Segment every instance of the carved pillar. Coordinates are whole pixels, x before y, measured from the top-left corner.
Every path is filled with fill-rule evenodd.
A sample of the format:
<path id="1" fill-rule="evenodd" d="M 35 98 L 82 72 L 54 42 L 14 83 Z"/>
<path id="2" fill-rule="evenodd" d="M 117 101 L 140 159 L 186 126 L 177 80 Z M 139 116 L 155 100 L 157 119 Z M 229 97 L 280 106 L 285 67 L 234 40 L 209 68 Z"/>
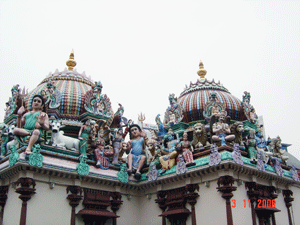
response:
<path id="1" fill-rule="evenodd" d="M 229 225 L 233 225 L 232 213 L 231 208 L 231 204 L 230 200 L 233 196 L 232 192 L 236 190 L 238 188 L 234 186 L 231 185 L 234 183 L 235 179 L 231 176 L 226 175 L 219 178 L 217 183 L 218 185 L 217 190 L 223 193 L 222 196 L 226 201 L 226 205 L 227 223 Z"/>
<path id="2" fill-rule="evenodd" d="M 112 200 L 110 200 L 111 204 L 111 208 L 116 215 L 117 210 L 119 210 L 121 204 L 123 203 L 121 194 L 118 192 L 111 192 L 110 195 L 112 198 Z M 113 225 L 117 225 L 117 217 L 114 217 L 113 220 Z"/>
<path id="3" fill-rule="evenodd" d="M 248 188 L 247 194 L 249 198 L 251 203 L 251 207 L 252 221 L 253 225 L 257 225 L 256 220 L 255 208 L 254 204 L 257 200 L 259 193 L 257 190 L 257 186 L 256 182 L 246 182 L 245 185 L 246 188 Z"/>
<path id="4" fill-rule="evenodd" d="M 21 185 L 22 186 L 18 188 L 17 187 L 16 192 L 20 194 L 19 198 L 22 200 L 22 206 L 20 220 L 20 225 L 26 225 L 27 204 L 27 200 L 28 202 L 31 198 L 31 194 L 35 194 L 35 185 L 36 187 L 35 181 L 31 178 L 23 177 L 25 178 L 19 178 L 16 183 L 17 186 Z"/>
<path id="5" fill-rule="evenodd" d="M 165 205 L 166 201 L 166 192 L 164 191 L 158 191 L 157 194 L 157 199 L 155 200 L 156 204 L 157 202 L 159 206 L 162 211 L 165 212 L 165 211 L 167 207 L 166 203 Z M 165 216 L 162 216 L 162 225 L 166 225 L 166 220 Z"/>
<path id="6" fill-rule="evenodd" d="M 1 208 L 0 215 L 0 224 L 4 223 L 3 222 L 4 209 L 6 202 L 7 198 L 8 186 L 0 186 L 0 204 Z"/>
<path id="7" fill-rule="evenodd" d="M 199 192 L 199 185 L 197 184 L 188 184 L 187 186 L 186 184 L 186 189 L 187 193 L 185 195 L 186 198 L 188 203 L 191 205 L 192 213 L 192 225 L 196 225 L 196 218 L 195 205 L 197 202 L 196 198 L 199 197 L 199 194 L 194 192 L 196 191 L 194 190 L 198 190 Z"/>
<path id="8" fill-rule="evenodd" d="M 284 198 L 285 204 L 287 208 L 288 213 L 289 225 L 293 225 L 290 211 L 290 207 L 292 206 L 292 203 L 290 202 L 294 201 L 294 198 L 290 197 L 293 196 L 293 192 L 290 190 L 284 190 L 282 191 Z"/>
<path id="9" fill-rule="evenodd" d="M 66 190 L 68 195 L 69 191 L 70 193 L 67 197 L 67 198 L 70 202 L 69 203 L 72 208 L 71 215 L 71 220 L 70 225 L 75 225 L 75 209 L 79 204 L 79 203 L 82 198 L 82 188 L 79 186 L 68 186 Z"/>

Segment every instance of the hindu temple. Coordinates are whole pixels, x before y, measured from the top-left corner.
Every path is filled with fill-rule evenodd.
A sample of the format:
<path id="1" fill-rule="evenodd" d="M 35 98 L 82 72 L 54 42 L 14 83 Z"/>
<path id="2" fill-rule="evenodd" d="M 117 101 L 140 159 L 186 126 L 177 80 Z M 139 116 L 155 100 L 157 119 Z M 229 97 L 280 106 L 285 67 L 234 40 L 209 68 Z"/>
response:
<path id="1" fill-rule="evenodd" d="M 255 107 L 251 103 L 251 94 L 247 91 L 239 98 L 232 95 L 229 90 L 220 83 L 207 79 L 203 61 L 199 63 L 198 76 L 180 93 L 175 90 L 169 90 L 172 94 L 164 97 L 169 100 L 163 119 L 158 115 L 151 125 L 144 125 L 141 113 L 138 124 L 133 122 L 135 118 L 126 118 L 126 106 L 119 104 L 118 109 L 113 109 L 109 96 L 104 93 L 101 81 L 95 81 L 74 69 L 76 63 L 73 50 L 66 63 L 67 69 L 48 74 L 33 90 L 28 92 L 20 88 L 21 84 L 15 84 L 11 90 L 11 96 L 6 103 L 5 116 L 0 126 L 1 143 L 0 170 L 0 224 L 38 225 L 42 224 L 75 225 L 188 225 L 207 224 L 269 225 L 300 224 L 300 178 L 300 161 L 287 152 L 288 145 L 279 137 L 265 137 L 263 121 L 257 115 Z"/>

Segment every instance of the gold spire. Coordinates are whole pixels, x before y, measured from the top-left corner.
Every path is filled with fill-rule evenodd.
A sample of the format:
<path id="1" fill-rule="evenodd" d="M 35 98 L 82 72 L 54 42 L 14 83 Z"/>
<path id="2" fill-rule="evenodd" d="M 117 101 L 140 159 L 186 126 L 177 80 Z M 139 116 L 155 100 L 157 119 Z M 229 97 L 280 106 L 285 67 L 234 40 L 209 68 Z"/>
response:
<path id="1" fill-rule="evenodd" d="M 73 48 L 70 54 L 69 60 L 67 60 L 66 65 L 68 66 L 68 70 L 73 71 L 73 67 L 77 66 L 76 65 L 76 61 L 74 59 L 74 55 Z"/>
<path id="2" fill-rule="evenodd" d="M 198 69 L 197 73 L 200 77 L 200 80 L 204 80 L 205 78 L 205 76 L 207 72 L 204 68 L 203 62 L 201 61 L 200 60 L 199 67 L 199 71 Z"/>

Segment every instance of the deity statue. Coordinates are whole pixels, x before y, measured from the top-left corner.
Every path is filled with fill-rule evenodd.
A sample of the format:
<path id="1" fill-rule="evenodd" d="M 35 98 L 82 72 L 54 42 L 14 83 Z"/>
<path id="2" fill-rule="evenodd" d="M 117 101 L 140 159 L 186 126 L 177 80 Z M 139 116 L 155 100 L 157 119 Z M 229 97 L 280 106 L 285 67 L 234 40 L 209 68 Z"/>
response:
<path id="1" fill-rule="evenodd" d="M 145 144 L 146 145 L 148 141 L 148 139 L 145 131 L 141 130 L 141 129 L 138 124 L 134 124 L 129 127 L 129 130 L 130 140 L 127 145 L 129 150 L 131 150 L 128 156 L 128 175 L 131 175 L 135 170 L 135 176 L 134 174 L 135 179 L 139 180 L 141 178 L 141 174 L 140 170 L 141 170 L 146 160 Z"/>
<path id="2" fill-rule="evenodd" d="M 263 162 L 265 163 L 265 167 L 269 160 L 269 156 L 273 155 L 273 153 L 268 151 L 267 146 L 266 140 L 265 139 L 263 135 L 263 125 L 261 125 L 259 131 L 257 131 L 255 139 L 256 141 L 256 145 L 257 153 L 260 152 L 262 153 L 260 154 L 263 158 Z"/>
<path id="3" fill-rule="evenodd" d="M 257 153 L 256 146 L 255 131 L 253 130 L 251 130 L 249 136 L 248 141 L 247 139 L 248 153 L 250 158 L 250 162 L 252 163 L 256 163 Z"/>
<path id="4" fill-rule="evenodd" d="M 80 154 L 86 156 L 88 144 L 88 140 L 92 130 L 91 128 L 91 124 L 90 120 L 86 119 L 82 121 L 84 123 L 81 127 L 78 136 L 79 141 L 80 139 Z"/>
<path id="5" fill-rule="evenodd" d="M 162 170 L 161 170 L 160 174 L 162 174 L 173 167 L 175 165 L 177 154 L 177 146 L 180 141 L 177 134 L 177 136 L 175 136 L 175 135 L 171 128 L 170 128 L 167 134 L 164 138 L 164 144 L 163 148 L 161 152 L 162 156 L 158 158 L 162 166 Z"/>
<path id="6" fill-rule="evenodd" d="M 45 105 L 49 104 L 49 109 L 55 109 L 59 107 L 61 103 L 61 94 L 59 90 L 54 86 L 52 81 L 49 80 L 47 84 L 47 92 L 46 90 L 47 99 Z"/>
<path id="7" fill-rule="evenodd" d="M 212 133 L 216 135 L 214 135 L 212 136 L 212 140 L 214 143 L 217 142 L 221 142 L 221 146 L 226 145 L 226 142 L 234 140 L 235 136 L 236 135 L 230 134 L 231 132 L 229 126 L 230 117 L 226 117 L 226 112 L 222 110 L 218 116 L 213 115 L 211 119 L 212 129 Z M 225 122 L 225 118 L 226 118 L 226 120 Z M 217 122 L 216 120 L 217 118 Z"/>
<path id="8" fill-rule="evenodd" d="M 103 138 L 103 134 L 100 134 L 100 136 L 97 140 L 96 142 L 96 146 L 97 146 L 94 152 L 97 163 L 96 161 L 96 167 L 98 167 L 102 169 L 108 169 L 109 167 L 109 162 L 107 157 L 105 157 L 105 142 Z"/>
<path id="9" fill-rule="evenodd" d="M 149 164 L 154 161 L 155 156 L 156 152 L 156 147 L 157 141 L 153 139 L 149 139 L 151 140 L 148 140 L 147 145 L 149 151 L 151 155 L 148 159 L 147 161 L 149 162 L 146 164 Z"/>
<path id="10" fill-rule="evenodd" d="M 216 92 L 212 92 L 209 98 L 209 101 L 205 104 L 203 114 L 203 116 L 209 120 L 212 116 L 219 116 L 219 113 L 224 110 L 225 110 L 225 105 L 218 100 L 217 101 L 217 96 Z"/>
<path id="11" fill-rule="evenodd" d="M 114 155 L 113 159 L 112 164 L 118 164 L 118 160 L 119 152 L 122 146 L 121 147 L 121 143 L 123 140 L 122 135 L 123 137 L 123 132 L 122 128 L 119 128 L 118 130 L 117 128 L 113 135 L 113 138 L 112 143 L 114 151 Z"/>
<path id="12" fill-rule="evenodd" d="M 23 103 L 20 92 L 21 92 L 21 88 L 20 90 L 18 83 L 17 85 L 14 85 L 11 90 L 12 96 L 10 97 L 8 102 L 6 102 L 5 117 L 6 118 L 10 116 L 11 114 L 16 113 L 16 110 L 23 105 Z"/>
<path id="13" fill-rule="evenodd" d="M 278 137 L 271 139 L 269 146 L 270 147 L 270 151 L 273 152 L 273 156 L 278 158 L 285 162 L 286 164 L 286 160 L 287 161 L 289 157 L 287 156 L 283 156 L 283 155 L 286 151 L 281 149 L 282 145 L 281 144 L 281 139 L 278 135 Z"/>
<path id="14" fill-rule="evenodd" d="M 243 106 L 245 117 L 246 115 L 247 120 L 254 124 L 255 124 L 258 118 L 255 111 L 254 107 L 250 104 L 250 99 L 251 97 L 249 92 L 245 91 L 243 97 L 242 108 Z"/>
<path id="15" fill-rule="evenodd" d="M 14 128 L 13 132 L 16 136 L 18 140 L 22 143 L 26 142 L 28 139 L 28 145 L 25 151 L 26 154 L 31 154 L 33 145 L 37 142 L 39 138 L 43 136 L 43 130 L 49 130 L 49 121 L 48 116 L 43 110 L 45 105 L 45 101 L 41 95 L 36 95 L 32 97 L 31 107 L 31 111 L 25 113 L 25 109 L 22 105 L 19 109 L 17 113 L 18 114 L 17 123 L 17 128 Z"/>
<path id="16" fill-rule="evenodd" d="M 112 116 L 112 112 L 110 100 L 105 93 L 105 95 L 103 95 L 101 94 L 102 90 L 102 86 L 103 87 L 100 81 L 99 82 L 95 82 L 95 85 L 92 90 L 88 91 L 85 96 L 85 109 L 89 112 L 97 115 L 108 116 Z"/>
<path id="17" fill-rule="evenodd" d="M 171 126 L 175 125 L 175 124 L 180 122 L 183 118 L 183 110 L 181 106 L 177 101 L 177 99 L 174 94 L 170 94 L 169 97 L 170 106 L 168 107 L 166 112 L 165 115 L 165 119 L 164 124 L 167 125 Z"/>
<path id="18" fill-rule="evenodd" d="M 157 136 L 159 137 L 163 137 L 165 136 L 167 132 L 166 131 L 163 124 L 160 119 L 160 114 L 158 114 L 155 119 L 157 125 L 159 130 Z"/>
<path id="19" fill-rule="evenodd" d="M 178 147 L 181 151 L 186 164 L 186 167 L 189 167 L 195 165 L 195 163 L 193 159 L 193 154 L 194 150 L 191 142 L 188 141 L 188 134 L 185 132 L 183 135 L 183 140 L 179 143 Z"/>

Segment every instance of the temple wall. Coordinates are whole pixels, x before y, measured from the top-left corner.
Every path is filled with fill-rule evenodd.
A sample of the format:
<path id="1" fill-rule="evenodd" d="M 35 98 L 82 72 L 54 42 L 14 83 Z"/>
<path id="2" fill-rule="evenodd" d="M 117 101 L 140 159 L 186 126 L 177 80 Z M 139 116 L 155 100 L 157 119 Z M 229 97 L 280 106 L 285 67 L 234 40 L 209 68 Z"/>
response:
<path id="1" fill-rule="evenodd" d="M 219 177 L 228 174 L 243 181 L 242 183 L 234 183 L 238 190 L 232 192 L 233 196 L 231 200 L 231 205 L 233 205 L 232 199 L 236 201 L 236 207 L 232 209 L 233 223 L 241 225 L 251 225 L 252 221 L 251 210 L 248 205 L 248 200 L 247 191 L 245 187 L 245 182 L 255 180 L 258 184 L 275 186 L 281 190 L 288 189 L 284 184 L 278 184 L 273 181 L 239 174 L 229 171 L 224 172 L 219 172 L 193 177 L 176 177 L 169 182 L 151 187 L 139 191 L 129 188 L 102 184 L 61 177 L 56 177 L 44 174 L 26 172 L 22 172 L 2 181 L 2 185 L 9 185 L 8 198 L 5 206 L 3 224 L 19 224 L 22 204 L 18 194 L 12 184 L 17 181 L 19 177 L 32 177 L 36 183 L 36 192 L 28 202 L 27 211 L 27 224 L 33 225 L 46 224 L 70 224 L 71 211 L 71 207 L 67 198 L 66 188 L 70 185 L 78 185 L 82 187 L 115 192 L 116 191 L 121 193 L 123 202 L 116 214 L 120 216 L 117 220 L 118 224 L 143 225 L 162 225 L 162 218 L 158 216 L 163 213 L 155 201 L 157 198 L 156 192 L 160 190 L 168 190 L 186 186 L 189 183 L 199 184 L 200 190 L 196 192 L 200 195 L 195 206 L 197 224 L 218 225 L 227 225 L 226 206 L 226 201 L 222 197 L 222 193 L 217 190 L 217 182 Z M 288 215 L 284 200 L 284 195 L 279 190 L 276 202 L 276 208 L 282 211 L 275 214 L 277 224 L 288 224 Z M 300 192 L 300 188 L 296 186 L 290 186 L 288 187 L 294 192 L 291 210 L 293 219 L 295 224 L 300 224 Z M 85 225 L 81 216 L 76 216 L 76 225 Z M 76 214 L 83 208 L 82 199 L 76 209 Z M 191 215 L 188 215 L 187 224 L 191 224 Z M 50 189 L 49 182 L 55 183 L 54 188 Z M 108 225 L 112 225 L 112 218 L 105 223 Z M 191 211 L 191 206 L 187 203 L 185 207 Z M 244 200 L 246 200 L 246 208 L 244 205 Z M 107 210 L 111 211 L 110 206 Z M 169 225 L 168 219 L 166 224 Z"/>

